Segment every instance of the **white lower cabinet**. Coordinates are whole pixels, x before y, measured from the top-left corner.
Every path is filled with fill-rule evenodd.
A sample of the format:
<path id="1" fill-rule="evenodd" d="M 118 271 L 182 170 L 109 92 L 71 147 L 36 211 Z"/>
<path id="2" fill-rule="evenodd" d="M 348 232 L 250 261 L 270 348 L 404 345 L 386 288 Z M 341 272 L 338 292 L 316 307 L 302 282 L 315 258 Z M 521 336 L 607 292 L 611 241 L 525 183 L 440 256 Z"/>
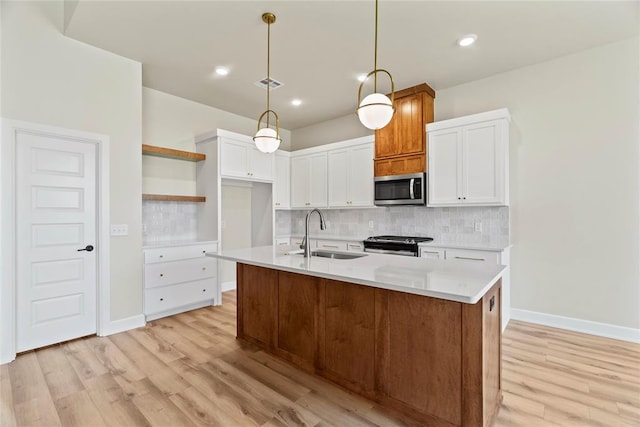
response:
<path id="1" fill-rule="evenodd" d="M 213 252 L 217 250 L 217 242 L 203 242 L 186 245 L 151 248 L 144 250 L 144 311 L 147 321 L 216 303 L 218 291 L 217 276 L 217 260 L 205 256 L 205 252 Z"/>
<path id="2" fill-rule="evenodd" d="M 347 247 L 347 251 L 358 252 L 364 252 L 364 246 L 362 241 L 351 241 L 353 242 L 348 242 L 346 243 Z"/>
<path id="3" fill-rule="evenodd" d="M 441 248 L 426 246 L 419 247 L 419 255 L 421 258 L 472 263 L 487 263 L 495 265 L 504 265 L 508 267 L 504 273 L 502 279 L 502 330 L 504 330 L 510 318 L 510 250 L 507 248 L 501 251 L 494 251 L 470 249 L 463 249 Z"/>
<path id="4" fill-rule="evenodd" d="M 318 240 L 316 246 L 319 249 L 329 250 L 342 251 L 347 251 L 347 242 L 342 241 L 330 240 Z"/>
<path id="5" fill-rule="evenodd" d="M 419 255 L 422 258 L 431 259 L 444 260 L 445 258 L 445 251 L 444 249 L 432 248 L 420 248 Z"/>

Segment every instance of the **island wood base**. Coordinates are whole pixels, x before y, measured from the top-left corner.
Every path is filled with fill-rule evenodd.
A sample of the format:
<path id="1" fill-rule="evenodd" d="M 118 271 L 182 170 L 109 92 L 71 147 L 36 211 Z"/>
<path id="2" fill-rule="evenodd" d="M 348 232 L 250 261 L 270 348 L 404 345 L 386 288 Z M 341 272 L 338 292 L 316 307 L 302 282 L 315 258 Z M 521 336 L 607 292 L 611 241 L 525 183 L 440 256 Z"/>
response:
<path id="1" fill-rule="evenodd" d="M 501 403 L 501 280 L 497 282 L 477 304 L 468 304 L 315 277 L 237 263 L 237 336 L 307 371 L 320 376 L 382 405 L 399 411 L 425 425 L 434 426 L 489 426 L 493 424 Z"/>

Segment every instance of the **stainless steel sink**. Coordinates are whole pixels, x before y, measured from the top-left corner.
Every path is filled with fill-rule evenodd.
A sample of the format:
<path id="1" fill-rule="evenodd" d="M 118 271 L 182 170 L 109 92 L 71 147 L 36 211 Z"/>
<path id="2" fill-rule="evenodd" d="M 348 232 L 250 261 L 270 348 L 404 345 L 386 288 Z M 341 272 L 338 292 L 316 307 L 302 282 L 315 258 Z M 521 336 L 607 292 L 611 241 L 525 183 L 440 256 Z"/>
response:
<path id="1" fill-rule="evenodd" d="M 328 251 L 323 251 L 312 251 L 311 256 L 336 259 L 346 260 L 360 258 L 368 255 L 365 254 L 352 254 L 336 252 Z"/>

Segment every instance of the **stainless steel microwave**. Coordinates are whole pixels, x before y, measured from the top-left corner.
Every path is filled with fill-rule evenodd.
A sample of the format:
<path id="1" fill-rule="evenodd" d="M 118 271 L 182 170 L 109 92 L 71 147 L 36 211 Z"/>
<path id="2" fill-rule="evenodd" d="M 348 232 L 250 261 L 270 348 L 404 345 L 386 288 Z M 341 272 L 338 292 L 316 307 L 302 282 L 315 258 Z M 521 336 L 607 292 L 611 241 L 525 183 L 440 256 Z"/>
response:
<path id="1" fill-rule="evenodd" d="M 374 177 L 374 204 L 379 206 L 402 205 L 426 205 L 426 197 L 427 177 L 426 173 L 410 174 Z"/>

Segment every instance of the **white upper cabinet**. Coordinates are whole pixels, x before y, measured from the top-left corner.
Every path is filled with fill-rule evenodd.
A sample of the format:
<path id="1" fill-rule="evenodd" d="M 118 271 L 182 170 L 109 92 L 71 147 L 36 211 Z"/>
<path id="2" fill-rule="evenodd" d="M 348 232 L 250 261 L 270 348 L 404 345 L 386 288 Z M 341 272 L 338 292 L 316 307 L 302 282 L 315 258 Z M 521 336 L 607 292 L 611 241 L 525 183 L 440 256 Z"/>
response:
<path id="1" fill-rule="evenodd" d="M 374 151 L 373 142 L 342 149 L 328 151 L 328 207 L 373 206 L 373 159 Z"/>
<path id="2" fill-rule="evenodd" d="M 273 181 L 274 167 L 274 155 L 263 153 L 256 149 L 252 143 L 223 138 L 220 142 L 220 173 L 222 177 L 237 178 L 246 180 L 267 181 Z"/>
<path id="3" fill-rule="evenodd" d="M 319 153 L 300 155 L 292 155 L 291 160 L 291 207 L 327 207 L 327 152 L 319 152 Z"/>
<path id="4" fill-rule="evenodd" d="M 508 110 L 502 109 L 493 111 L 427 124 L 428 152 L 428 206 L 460 206 L 464 205 L 485 206 L 504 206 L 509 204 L 508 195 L 509 191 L 508 174 L 509 116 Z"/>
<path id="5" fill-rule="evenodd" d="M 273 188 L 273 199 L 274 207 L 277 209 L 290 208 L 290 202 L 290 156 L 288 152 L 277 151 L 275 154 L 275 168 Z"/>

